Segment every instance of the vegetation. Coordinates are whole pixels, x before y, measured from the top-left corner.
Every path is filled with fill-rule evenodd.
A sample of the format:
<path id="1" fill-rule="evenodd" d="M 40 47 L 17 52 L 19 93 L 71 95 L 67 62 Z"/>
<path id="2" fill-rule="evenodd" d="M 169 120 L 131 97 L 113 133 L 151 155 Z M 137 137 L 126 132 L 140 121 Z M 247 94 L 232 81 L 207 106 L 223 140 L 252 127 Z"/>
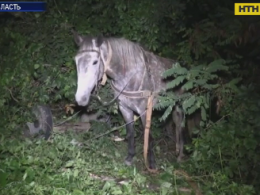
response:
<path id="1" fill-rule="evenodd" d="M 260 167 L 260 127 L 259 54 L 260 50 L 259 19 L 253 16 L 234 16 L 234 2 L 221 0 L 217 1 L 195 0 L 184 1 L 178 0 L 143 1 L 133 0 L 85 0 L 77 1 L 65 0 L 61 1 L 47 0 L 48 11 L 41 13 L 2 13 L 0 19 L 1 26 L 0 33 L 0 109 L 2 117 L 0 121 L 0 194 L 62 194 L 66 195 L 93 194 L 189 194 L 189 190 L 195 190 L 199 188 L 202 194 L 228 195 L 232 194 L 247 195 L 256 194 L 260 189 L 259 177 Z M 73 131 L 62 133 L 55 130 L 50 140 L 26 139 L 21 135 L 23 124 L 31 120 L 31 108 L 39 103 L 50 105 L 56 118 L 55 123 L 72 115 L 64 109 L 74 102 L 74 96 L 76 89 L 76 71 L 73 59 L 76 49 L 71 33 L 74 26 L 79 33 L 98 35 L 124 37 L 137 42 L 159 55 L 175 59 L 179 62 L 165 72 L 164 77 L 175 76 L 168 86 L 169 92 L 161 95 L 160 102 L 155 108 L 160 114 L 154 115 L 153 128 L 157 143 L 155 150 L 159 166 L 162 170 L 158 175 L 152 175 L 143 172 L 142 154 L 138 154 L 136 166 L 127 167 L 122 163 L 126 153 L 126 144 L 122 142 L 112 142 L 109 134 L 103 135 L 109 128 L 106 123 L 92 123 L 91 131 L 80 133 Z M 170 144 L 165 137 L 159 122 L 166 121 L 171 110 L 176 103 L 181 103 L 187 116 L 201 108 L 201 131 L 194 131 L 193 143 L 186 148 L 191 154 L 190 159 L 181 165 L 177 163 Z M 112 115 L 111 127 L 119 126 L 124 124 L 115 104 L 105 109 L 97 101 L 92 100 L 87 110 Z M 99 96 L 106 101 L 113 99 L 108 85 L 99 89 Z M 173 94 L 170 89 L 179 86 L 189 91 L 180 97 Z M 138 130 L 137 151 L 142 152 L 142 132 Z M 119 134 L 124 135 L 123 127 Z M 135 128 L 139 129 L 138 121 Z"/>

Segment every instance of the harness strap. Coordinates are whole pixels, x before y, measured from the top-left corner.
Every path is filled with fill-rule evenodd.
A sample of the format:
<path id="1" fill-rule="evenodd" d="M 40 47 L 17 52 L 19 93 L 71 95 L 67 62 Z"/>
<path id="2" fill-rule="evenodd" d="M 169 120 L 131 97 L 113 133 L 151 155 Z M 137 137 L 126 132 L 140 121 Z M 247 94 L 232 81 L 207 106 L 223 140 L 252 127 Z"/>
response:
<path id="1" fill-rule="evenodd" d="M 134 91 L 126 91 L 124 90 L 122 91 L 115 86 L 112 80 L 111 85 L 111 87 L 118 92 L 121 92 L 121 94 L 127 97 L 132 98 L 148 98 L 153 95 L 156 95 L 157 93 L 158 92 L 153 92 L 148 90 Z"/>
<path id="2" fill-rule="evenodd" d="M 101 58 L 103 62 L 104 68 L 103 74 L 102 78 L 101 85 L 105 85 L 105 84 L 107 80 L 106 70 L 107 70 L 109 64 L 110 64 L 112 57 L 112 51 L 111 46 L 107 41 L 108 47 L 108 53 L 107 60 L 104 59 L 104 56 L 102 52 L 100 52 L 101 54 Z"/>

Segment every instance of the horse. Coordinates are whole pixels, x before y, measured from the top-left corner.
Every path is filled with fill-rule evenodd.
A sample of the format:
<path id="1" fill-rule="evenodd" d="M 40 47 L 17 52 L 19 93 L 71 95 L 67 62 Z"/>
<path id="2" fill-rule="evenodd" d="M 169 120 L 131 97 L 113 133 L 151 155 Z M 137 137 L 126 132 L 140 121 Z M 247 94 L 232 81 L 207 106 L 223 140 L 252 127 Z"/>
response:
<path id="1" fill-rule="evenodd" d="M 152 102 L 153 107 L 158 101 L 158 97 L 156 94 L 166 90 L 167 81 L 162 78 L 163 72 L 171 67 L 177 61 L 167 58 L 161 57 L 145 49 L 139 44 L 124 38 L 118 38 L 98 36 L 84 36 L 73 30 L 73 37 L 78 49 L 74 59 L 77 71 L 77 90 L 75 96 L 76 103 L 80 106 L 87 106 L 89 102 L 92 92 L 102 79 L 103 86 L 108 76 L 111 80 L 110 84 L 116 98 L 120 111 L 126 124 L 128 147 L 128 153 L 124 161 L 126 165 L 132 165 L 133 159 L 135 155 L 135 151 L 134 128 L 133 124 L 134 120 L 134 113 L 140 116 L 143 127 L 146 128 L 146 114 L 147 102 L 152 93 L 153 97 Z M 177 105 L 173 108 L 172 117 L 176 130 L 176 153 L 180 162 L 184 156 L 183 149 L 183 131 L 186 129 L 181 125 L 184 120 L 184 113 L 181 106 Z M 153 150 L 154 140 L 150 132 L 149 134 L 148 153 L 149 169 L 156 169 L 155 160 Z M 183 92 L 180 88 L 175 90 L 175 93 L 182 94 Z"/>

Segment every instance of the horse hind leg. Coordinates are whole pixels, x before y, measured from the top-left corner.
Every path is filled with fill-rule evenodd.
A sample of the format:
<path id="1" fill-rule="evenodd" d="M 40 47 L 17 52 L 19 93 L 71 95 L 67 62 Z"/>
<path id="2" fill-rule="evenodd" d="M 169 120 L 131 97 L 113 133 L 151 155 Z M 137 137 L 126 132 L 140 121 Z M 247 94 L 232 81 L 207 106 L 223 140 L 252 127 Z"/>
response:
<path id="1" fill-rule="evenodd" d="M 184 138 L 183 136 L 185 128 L 181 126 L 184 119 L 183 112 L 178 106 L 173 110 L 172 117 L 175 124 L 176 130 L 175 128 L 176 134 L 176 155 L 178 156 L 177 159 L 178 162 L 182 161 L 182 159 L 184 156 L 183 150 L 184 146 Z"/>
<path id="2" fill-rule="evenodd" d="M 127 133 L 128 147 L 128 154 L 125 160 L 125 164 L 129 166 L 133 165 L 132 164 L 133 158 L 135 155 L 135 147 L 134 128 L 133 123 L 134 119 L 134 115 L 133 111 L 130 110 L 123 106 L 119 104 L 119 109 L 122 114 L 123 117 L 125 122 L 127 123 L 126 128 Z"/>

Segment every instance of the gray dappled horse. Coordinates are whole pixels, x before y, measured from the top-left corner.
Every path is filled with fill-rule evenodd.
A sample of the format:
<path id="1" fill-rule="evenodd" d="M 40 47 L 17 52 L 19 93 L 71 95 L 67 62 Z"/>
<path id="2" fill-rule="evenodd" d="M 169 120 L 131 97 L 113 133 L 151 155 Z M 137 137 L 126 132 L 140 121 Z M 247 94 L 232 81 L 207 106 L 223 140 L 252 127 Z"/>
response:
<path id="1" fill-rule="evenodd" d="M 120 111 L 121 112 L 126 123 L 128 146 L 128 154 L 125 160 L 126 165 L 131 165 L 135 154 L 134 137 L 134 129 L 133 125 L 134 117 L 134 113 L 139 114 L 144 128 L 146 124 L 146 117 L 147 99 L 151 91 L 154 94 L 158 93 L 166 88 L 166 81 L 162 80 L 162 75 L 165 70 L 171 68 L 174 63 L 173 60 L 160 57 L 148 51 L 144 50 L 140 45 L 123 38 L 109 38 L 86 36 L 79 35 L 77 32 L 73 31 L 75 41 L 79 49 L 75 57 L 78 78 L 77 83 L 77 91 L 75 97 L 79 106 L 87 106 L 93 90 L 103 77 L 107 76 L 111 78 L 111 86 L 117 99 Z M 180 125 L 184 119 L 182 110 L 177 106 L 173 111 L 173 118 L 176 128 L 176 152 L 178 156 L 178 160 L 181 160 L 183 156 L 183 132 L 184 128 Z M 153 139 L 150 133 L 149 137 L 148 156 L 149 165 L 151 169 L 155 169 L 155 162 L 154 155 L 152 150 L 153 146 Z M 158 99 L 155 97 L 152 102 L 154 106 Z M 182 93 L 182 90 L 176 90 L 176 93 Z"/>

